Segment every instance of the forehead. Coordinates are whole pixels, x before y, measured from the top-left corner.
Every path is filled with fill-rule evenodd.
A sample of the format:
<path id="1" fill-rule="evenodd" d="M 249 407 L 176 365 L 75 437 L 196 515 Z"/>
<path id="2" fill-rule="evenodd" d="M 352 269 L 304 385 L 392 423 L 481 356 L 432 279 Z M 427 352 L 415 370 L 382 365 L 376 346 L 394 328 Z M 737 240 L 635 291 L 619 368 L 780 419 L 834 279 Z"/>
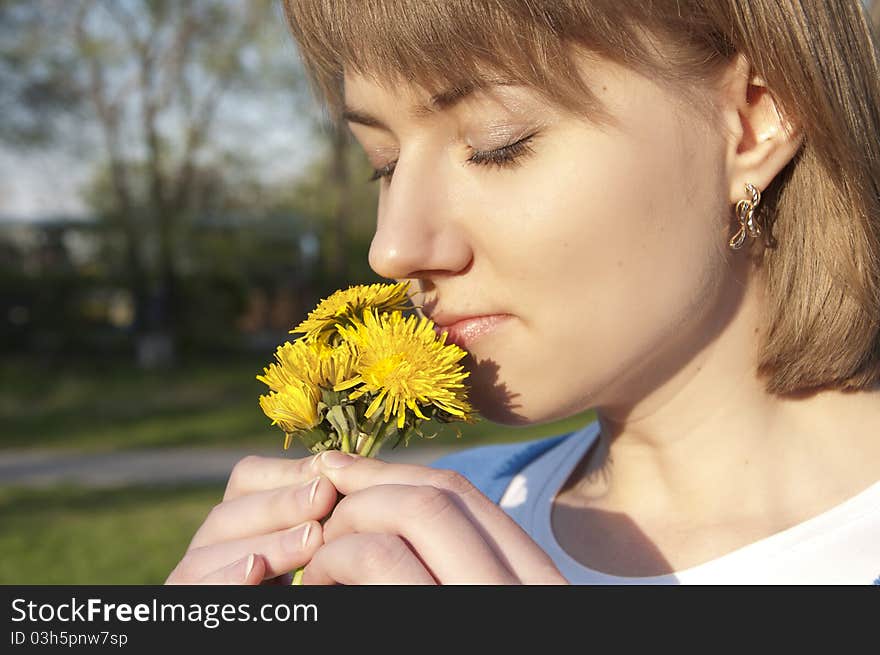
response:
<path id="1" fill-rule="evenodd" d="M 383 111 L 403 112 L 413 120 L 419 122 L 472 100 L 491 101 L 514 111 L 532 107 L 541 102 L 537 90 L 500 75 L 487 74 L 473 81 L 456 85 L 430 89 L 399 77 L 394 80 L 380 79 L 353 73 L 346 75 L 344 84 L 345 94 L 342 116 L 347 121 L 380 128 L 386 127 L 373 113 L 373 107 Z"/>
<path id="2" fill-rule="evenodd" d="M 524 112 L 544 111 L 586 122 L 597 127 L 620 128 L 631 113 L 641 114 L 672 109 L 686 115 L 693 111 L 673 88 L 657 79 L 594 53 L 582 51 L 576 57 L 577 72 L 589 95 L 578 107 L 566 106 L 544 90 L 527 83 L 515 81 L 510 75 L 482 70 L 477 79 L 460 82 L 448 88 L 444 80 L 422 85 L 400 72 L 375 74 L 346 69 L 343 81 L 344 97 L 344 116 L 353 122 L 384 127 L 376 117 L 378 113 L 390 115 L 410 115 L 418 122 L 431 115 L 474 99 L 495 101 L 507 109 Z"/>
<path id="3" fill-rule="evenodd" d="M 383 76 L 368 75 L 346 71 L 343 83 L 345 101 L 369 98 L 384 95 L 407 101 L 416 113 L 422 115 L 450 108 L 467 97 L 480 93 L 490 93 L 500 87 L 526 87 L 509 76 L 486 72 L 468 80 L 452 81 L 437 80 L 424 83 L 419 83 L 408 79 L 400 73 Z"/>

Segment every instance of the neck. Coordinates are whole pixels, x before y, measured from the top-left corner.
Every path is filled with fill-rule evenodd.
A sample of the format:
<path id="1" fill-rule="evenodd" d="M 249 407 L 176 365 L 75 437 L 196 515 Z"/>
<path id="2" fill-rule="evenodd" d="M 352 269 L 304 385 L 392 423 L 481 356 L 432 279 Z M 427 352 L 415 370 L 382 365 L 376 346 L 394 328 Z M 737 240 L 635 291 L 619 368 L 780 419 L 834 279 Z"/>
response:
<path id="1" fill-rule="evenodd" d="M 660 360 L 639 369 L 656 371 L 662 382 L 645 376 L 623 383 L 624 392 L 616 396 L 638 398 L 638 402 L 610 402 L 597 407 L 602 437 L 575 492 L 610 509 L 658 517 L 674 515 L 710 522 L 731 516 L 731 512 L 772 511 L 781 507 L 804 505 L 805 488 L 815 493 L 817 500 L 851 495 L 880 478 L 880 392 L 849 393 L 828 391 L 794 399 L 769 395 L 756 373 L 757 347 L 760 336 L 761 297 L 748 289 L 733 316 L 726 316 L 723 325 L 700 326 L 705 332 L 718 335 L 677 369 Z M 591 474 L 601 468 L 603 475 Z"/>

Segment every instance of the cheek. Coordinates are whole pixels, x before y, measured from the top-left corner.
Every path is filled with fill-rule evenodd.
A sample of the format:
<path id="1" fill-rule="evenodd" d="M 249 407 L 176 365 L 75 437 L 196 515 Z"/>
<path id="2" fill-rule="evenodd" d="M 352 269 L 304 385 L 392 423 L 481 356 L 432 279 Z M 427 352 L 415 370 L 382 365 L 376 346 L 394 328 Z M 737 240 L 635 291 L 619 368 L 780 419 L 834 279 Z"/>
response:
<path id="1" fill-rule="evenodd" d="M 512 308 L 521 315 L 522 327 L 516 338 L 500 344 L 497 353 L 498 377 L 520 394 L 521 412 L 533 420 L 545 420 L 575 412 L 591 404 L 586 398 L 672 342 L 683 321 L 695 320 L 719 285 L 721 224 L 715 217 L 722 207 L 722 177 L 705 175 L 719 158 L 701 148 L 701 161 L 661 131 L 655 140 L 623 140 L 619 136 L 568 138 L 564 151 L 555 155 L 566 164 L 534 177 L 525 192 L 507 194 L 503 214 L 510 218 L 503 242 L 485 246 L 485 253 L 495 253 L 494 267 L 499 278 L 516 290 Z M 688 188 L 688 180 L 715 180 L 698 189 Z"/>
<path id="2" fill-rule="evenodd" d="M 497 262 L 504 279 L 514 280 L 534 301 L 567 312 L 584 312 L 573 319 L 591 319 L 598 310 L 619 316 L 631 314 L 659 316 L 675 313 L 675 308 L 699 292 L 719 263 L 719 242 L 725 238 L 717 218 L 723 186 L 721 175 L 707 176 L 706 171 L 719 158 L 693 151 L 670 135 L 674 125 L 658 126 L 654 140 L 607 135 L 601 138 L 591 134 L 565 139 L 565 148 L 550 157 L 565 163 L 533 176 L 523 193 L 508 194 L 502 214 L 508 218 L 503 240 L 486 246 L 486 252 L 499 251 Z M 694 188 L 693 179 L 720 180 Z"/>

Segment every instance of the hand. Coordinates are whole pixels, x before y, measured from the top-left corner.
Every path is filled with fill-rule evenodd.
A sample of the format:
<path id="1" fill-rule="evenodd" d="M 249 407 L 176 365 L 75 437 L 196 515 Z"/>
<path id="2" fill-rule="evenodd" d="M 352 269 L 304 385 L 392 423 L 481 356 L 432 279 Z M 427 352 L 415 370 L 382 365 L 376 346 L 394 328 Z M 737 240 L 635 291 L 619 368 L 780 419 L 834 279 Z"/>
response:
<path id="1" fill-rule="evenodd" d="M 194 536 L 185 554 L 166 580 L 166 584 L 259 584 L 265 581 L 290 584 L 289 572 L 306 563 L 323 543 L 321 526 L 318 520 L 329 513 L 337 498 L 336 490 L 328 480 L 321 477 L 312 465 L 313 457 L 290 459 L 249 456 L 238 462 L 231 473 L 222 502 L 213 508 Z"/>
<path id="2" fill-rule="evenodd" d="M 344 496 L 323 526 L 323 544 L 318 546 L 304 571 L 303 584 L 562 584 L 567 583 L 547 555 L 514 521 L 463 477 L 454 472 L 413 465 L 390 464 L 376 459 L 356 457 L 336 452 L 326 452 L 315 458 L 314 469 L 330 481 Z"/>

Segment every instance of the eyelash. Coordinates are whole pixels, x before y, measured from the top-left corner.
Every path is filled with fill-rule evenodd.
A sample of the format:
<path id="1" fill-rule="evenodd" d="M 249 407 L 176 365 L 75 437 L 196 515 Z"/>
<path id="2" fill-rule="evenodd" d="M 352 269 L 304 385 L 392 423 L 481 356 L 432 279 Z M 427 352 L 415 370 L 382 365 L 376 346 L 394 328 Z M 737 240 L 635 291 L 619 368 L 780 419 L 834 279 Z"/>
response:
<path id="1" fill-rule="evenodd" d="M 490 151 L 476 151 L 467 161 L 468 163 L 492 167 L 496 166 L 500 168 L 512 168 L 518 165 L 523 157 L 535 153 L 529 142 L 537 135 L 533 134 L 515 142 Z M 393 162 L 375 170 L 368 181 L 376 181 L 382 178 L 390 178 L 397 163 Z"/>

